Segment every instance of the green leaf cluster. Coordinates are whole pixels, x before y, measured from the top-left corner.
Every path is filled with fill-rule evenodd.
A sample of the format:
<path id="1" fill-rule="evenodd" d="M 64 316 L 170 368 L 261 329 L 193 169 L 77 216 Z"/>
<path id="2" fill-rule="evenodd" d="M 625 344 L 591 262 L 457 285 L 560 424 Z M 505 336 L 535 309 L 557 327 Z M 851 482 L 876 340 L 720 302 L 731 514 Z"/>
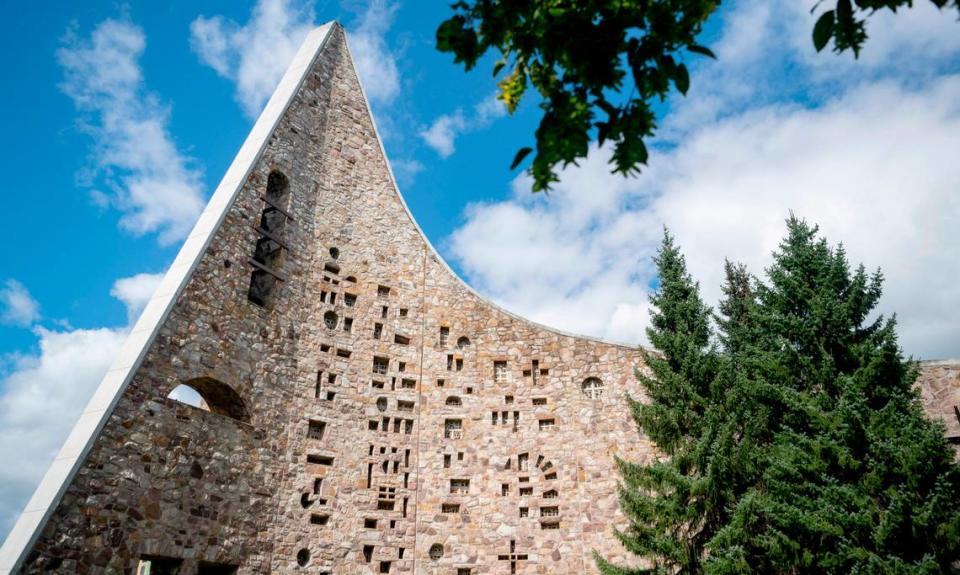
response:
<path id="1" fill-rule="evenodd" d="M 557 170 L 587 156 L 591 142 L 611 143 L 613 171 L 625 175 L 636 174 L 650 157 L 646 142 L 657 130 L 653 104 L 664 100 L 673 88 L 686 96 L 692 82 L 685 61 L 689 53 L 714 58 L 712 51 L 696 42 L 704 24 L 720 5 L 720 0 L 460 0 L 451 4 L 453 15 L 441 23 L 436 32 L 437 49 L 450 54 L 469 71 L 491 50 L 499 55 L 492 69 L 499 88 L 499 98 L 512 115 L 531 88 L 543 114 L 535 133 L 535 145 L 519 148 L 510 167 L 514 170 L 533 154 L 528 170 L 532 177 L 534 191 L 547 191 L 558 179 Z M 853 50 L 857 56 L 867 38 L 866 19 L 877 11 L 911 6 L 914 0 L 810 0 L 816 10 L 824 1 L 834 5 L 816 20 L 812 41 L 819 52 L 833 40 L 835 51 Z M 939 7 L 960 9 L 960 0 L 929 0 Z"/>
<path id="2" fill-rule="evenodd" d="M 535 134 L 535 153 L 529 170 L 533 178 L 535 191 L 545 191 L 557 180 L 556 167 L 569 165 L 586 156 L 593 134 L 601 145 L 612 141 L 614 170 L 627 175 L 646 163 L 649 153 L 643 139 L 653 134 L 656 126 L 651 102 L 664 99 L 673 87 L 685 95 L 690 85 L 689 73 L 682 59 L 686 51 L 713 58 L 712 52 L 694 41 L 707 17 L 719 6 L 719 0 L 472 0 L 453 3 L 454 15 L 442 23 L 437 30 L 437 49 L 449 53 L 469 71 L 490 48 L 501 55 L 492 72 L 499 79 L 499 98 L 512 114 L 531 86 L 538 94 L 543 115 Z M 515 157 L 512 167 L 517 167 L 534 148 L 522 148 Z"/>
<path id="3" fill-rule="evenodd" d="M 822 13 L 815 23 L 813 31 L 813 42 L 817 52 L 822 51 L 833 39 L 836 54 L 852 49 L 856 58 L 868 37 L 866 29 L 867 18 L 877 12 L 883 10 L 888 10 L 895 13 L 898 9 L 913 7 L 913 0 L 830 0 L 835 2 L 834 7 Z M 929 0 L 939 9 L 951 8 L 956 9 L 960 17 L 960 0 Z M 820 0 L 814 8 L 818 7 L 824 0 Z"/>
<path id="4" fill-rule="evenodd" d="M 882 275 L 849 266 L 843 246 L 833 247 L 819 237 L 817 228 L 790 216 L 786 234 L 763 281 L 749 274 L 744 266 L 727 263 L 723 299 L 716 314 L 705 305 L 674 241 L 667 233 L 657 259 L 660 285 L 651 298 L 653 308 L 649 339 L 659 353 L 646 353 L 649 374 L 638 374 L 647 397 L 629 402 L 639 429 L 655 442 L 663 454 L 650 464 L 617 460 L 622 477 L 619 503 L 630 524 L 615 536 L 643 561 L 641 567 L 618 566 L 596 557 L 602 574 L 865 573 L 949 573 L 960 552 L 960 472 L 940 424 L 925 419 L 914 385 L 917 374 L 914 362 L 904 358 L 897 342 L 895 318 L 873 317 L 882 287 Z"/>

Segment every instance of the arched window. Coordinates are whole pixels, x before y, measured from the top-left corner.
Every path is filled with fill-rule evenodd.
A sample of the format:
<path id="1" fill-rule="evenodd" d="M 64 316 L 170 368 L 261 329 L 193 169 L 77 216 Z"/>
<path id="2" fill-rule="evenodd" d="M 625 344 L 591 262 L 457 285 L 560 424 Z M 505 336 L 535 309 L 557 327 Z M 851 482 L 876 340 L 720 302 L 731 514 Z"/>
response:
<path id="1" fill-rule="evenodd" d="M 323 319 L 325 326 L 329 329 L 336 329 L 338 322 L 338 317 L 336 313 L 332 311 L 328 311 L 324 313 Z"/>
<path id="2" fill-rule="evenodd" d="M 589 398 L 594 400 L 599 399 L 602 397 L 604 389 L 604 384 L 599 378 L 591 377 L 584 380 L 581 386 L 583 393 Z"/>
<path id="3" fill-rule="evenodd" d="M 444 546 L 438 543 L 434 543 L 429 549 L 429 556 L 432 560 L 436 561 L 443 557 L 444 551 Z"/>
<path id="4" fill-rule="evenodd" d="M 289 190 L 289 182 L 287 177 L 281 171 L 274 170 L 269 173 L 267 182 L 266 195 L 267 200 L 276 204 L 285 201 Z"/>
<path id="5" fill-rule="evenodd" d="M 178 385 L 168 394 L 167 398 L 195 407 L 244 422 L 249 423 L 250 417 L 244 402 L 238 393 L 230 386 L 212 378 L 203 377 L 190 380 Z"/>
<path id="6" fill-rule="evenodd" d="M 460 398 L 456 396 L 449 396 L 446 400 L 446 405 L 451 406 L 461 406 L 462 402 Z"/>
<path id="7" fill-rule="evenodd" d="M 286 176 L 275 169 L 269 173 L 266 193 L 263 199 L 265 203 L 260 220 L 260 227 L 273 234 L 281 234 L 288 218 L 285 206 L 289 192 L 289 182 Z"/>
<path id="8" fill-rule="evenodd" d="M 463 349 L 469 347 L 471 343 L 469 338 L 465 336 L 461 336 L 457 341 L 457 346 L 459 349 Z"/>
<path id="9" fill-rule="evenodd" d="M 265 194 L 261 198 L 264 204 L 262 213 L 257 223 L 256 230 L 259 235 L 250 264 L 254 267 L 248 292 L 248 300 L 263 307 L 269 307 L 272 302 L 272 294 L 276 287 L 276 282 L 285 280 L 280 271 L 283 266 L 283 255 L 287 247 L 284 242 L 283 235 L 288 220 L 293 219 L 284 207 L 288 200 L 289 192 L 289 181 L 283 173 L 275 170 L 269 173 Z"/>

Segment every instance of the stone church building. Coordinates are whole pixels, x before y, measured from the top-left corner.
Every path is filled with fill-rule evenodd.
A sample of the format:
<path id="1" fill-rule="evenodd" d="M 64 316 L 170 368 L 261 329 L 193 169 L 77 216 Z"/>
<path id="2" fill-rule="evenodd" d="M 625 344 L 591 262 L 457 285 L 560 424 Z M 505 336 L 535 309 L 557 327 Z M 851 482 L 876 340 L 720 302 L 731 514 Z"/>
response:
<path id="1" fill-rule="evenodd" d="M 643 397 L 633 372 L 643 368 L 638 349 L 564 333 L 526 321 L 488 302 L 459 280 L 425 239 L 398 192 L 347 47 L 343 29 L 334 23 L 315 29 L 305 41 L 162 282 L 0 552 L 0 572 L 127 573 L 139 575 L 257 573 L 488 575 L 596 573 L 592 552 L 620 561 L 629 556 L 611 534 L 624 521 L 618 510 L 615 455 L 640 462 L 653 456 L 653 446 L 635 431 L 624 396 Z M 926 366 L 922 394 L 930 414 L 947 422 L 952 436 L 960 438 L 960 364 L 944 362 Z M 192 388 L 204 401 L 198 409 L 169 397 L 180 385 Z"/>

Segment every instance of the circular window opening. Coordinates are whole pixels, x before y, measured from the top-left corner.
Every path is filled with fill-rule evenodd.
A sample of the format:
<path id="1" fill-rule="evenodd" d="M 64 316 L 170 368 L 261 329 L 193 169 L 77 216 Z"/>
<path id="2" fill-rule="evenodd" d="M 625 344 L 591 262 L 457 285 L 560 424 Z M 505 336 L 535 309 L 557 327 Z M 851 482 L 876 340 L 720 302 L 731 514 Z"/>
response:
<path id="1" fill-rule="evenodd" d="M 459 349 L 463 349 L 470 346 L 471 343 L 469 338 L 465 336 L 461 336 L 457 341 L 457 346 Z"/>
<path id="2" fill-rule="evenodd" d="M 429 551 L 429 555 L 432 560 L 438 560 L 443 557 L 444 552 L 444 548 L 442 544 L 436 543 L 430 547 Z"/>
<path id="3" fill-rule="evenodd" d="M 335 247 L 330 247 L 329 249 L 329 253 L 330 257 L 334 259 L 338 259 L 340 254 L 339 248 Z"/>
<path id="4" fill-rule="evenodd" d="M 300 567 L 304 567 L 308 565 L 310 560 L 310 551 L 304 547 L 303 549 L 299 550 L 296 557 L 297 558 L 297 562 Z"/>
<path id="5" fill-rule="evenodd" d="M 379 411 L 383 412 L 387 409 L 388 401 L 385 397 L 381 397 L 376 400 L 376 405 Z"/>
<path id="6" fill-rule="evenodd" d="M 332 311 L 328 311 L 323 315 L 324 322 L 327 328 L 331 329 L 335 329 L 338 322 L 338 318 L 337 314 Z"/>
<path id="7" fill-rule="evenodd" d="M 583 381 L 582 385 L 581 385 L 584 395 L 593 400 L 599 399 L 602 397 L 604 389 L 604 384 L 599 378 L 591 377 Z"/>

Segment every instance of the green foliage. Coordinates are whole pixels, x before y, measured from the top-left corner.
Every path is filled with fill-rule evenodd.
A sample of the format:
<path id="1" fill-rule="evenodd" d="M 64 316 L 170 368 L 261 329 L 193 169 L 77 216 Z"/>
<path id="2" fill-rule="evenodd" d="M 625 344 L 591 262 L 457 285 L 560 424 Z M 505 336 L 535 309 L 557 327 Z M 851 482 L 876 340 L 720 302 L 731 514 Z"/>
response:
<path id="1" fill-rule="evenodd" d="M 691 80 L 682 59 L 685 51 L 713 58 L 711 51 L 694 42 L 706 18 L 719 6 L 719 0 L 538 0 L 473 0 L 453 3 L 454 15 L 442 23 L 437 30 L 437 49 L 454 54 L 454 60 L 470 70 L 489 49 L 497 50 L 501 57 L 494 66 L 494 77 L 504 69 L 510 70 L 498 83 L 501 99 L 512 114 L 531 86 L 539 94 L 543 116 L 536 132 L 536 151 L 530 168 L 536 191 L 546 190 L 557 178 L 555 170 L 558 165 L 566 166 L 586 156 L 593 132 L 600 143 L 612 142 L 615 171 L 626 174 L 636 171 L 649 157 L 644 141 L 656 128 L 651 101 L 665 98 L 672 86 L 686 94 Z"/>
<path id="2" fill-rule="evenodd" d="M 653 102 L 665 99 L 673 87 L 685 95 L 690 87 L 690 74 L 684 62 L 688 53 L 714 58 L 712 51 L 696 43 L 704 23 L 720 4 L 720 0 L 459 0 L 452 4 L 453 16 L 441 23 L 436 32 L 437 49 L 451 53 L 469 72 L 490 49 L 500 54 L 493 67 L 493 77 L 498 78 L 499 98 L 512 114 L 532 86 L 543 114 L 535 134 L 535 154 L 529 167 L 534 191 L 548 190 L 557 180 L 557 168 L 573 164 L 586 156 L 593 138 L 601 145 L 611 141 L 613 170 L 624 175 L 635 173 L 649 160 L 646 142 L 657 130 Z M 813 29 L 813 42 L 819 52 L 833 40 L 836 52 L 852 49 L 857 56 L 866 38 L 866 18 L 875 11 L 913 5 L 911 0 L 819 0 L 836 4 L 819 18 Z M 518 167 L 534 149 L 525 146 L 516 153 L 511 169 Z M 929 0 L 940 8 L 955 7 L 960 14 L 960 0 Z"/>
<path id="3" fill-rule="evenodd" d="M 628 549 L 645 560 L 645 567 L 633 570 L 596 559 L 604 574 L 677 573 L 949 573 L 951 562 L 960 556 L 960 472 L 940 424 L 925 419 L 915 390 L 916 366 L 901 355 L 893 319 L 871 318 L 881 294 L 882 275 L 849 266 L 843 246 L 834 248 L 816 234 L 818 229 L 792 217 L 764 282 L 749 275 L 745 267 L 728 263 L 717 323 L 719 348 L 711 345 L 709 314 L 668 235 L 657 260 L 661 284 L 654 296 L 650 340 L 663 354 L 647 354 L 652 376 L 640 378 L 648 397 L 646 403 L 631 401 L 632 414 L 641 431 L 660 446 L 666 457 L 647 465 L 617 461 L 622 474 L 621 508 L 630 521 L 629 529 L 615 533 Z"/>
<path id="4" fill-rule="evenodd" d="M 824 12 L 818 19 L 813 30 L 813 43 L 818 52 L 827 46 L 832 38 L 834 42 L 834 50 L 838 54 L 851 49 L 857 58 L 867 38 L 866 25 L 867 18 L 874 13 L 885 9 L 895 13 L 900 8 L 911 8 L 914 0 L 829 0 L 835 3 L 833 8 Z M 960 0 L 930 0 L 938 9 L 955 8 L 960 13 Z M 818 7 L 824 0 L 817 2 Z"/>
<path id="5" fill-rule="evenodd" d="M 711 479 L 707 472 L 710 455 L 702 438 L 714 399 L 711 385 L 718 369 L 717 352 L 711 341 L 710 310 L 700 299 L 697 285 L 687 272 L 685 261 L 670 235 L 666 232 L 656 260 L 659 272 L 659 287 L 650 299 L 655 308 L 647 333 L 651 342 L 661 353 L 643 353 L 651 375 L 637 374 L 647 394 L 648 402 L 629 400 L 634 420 L 668 458 L 647 466 L 616 459 L 623 481 L 620 492 L 621 507 L 631 520 L 630 529 L 615 534 L 627 548 L 651 561 L 651 568 L 638 572 L 653 573 L 697 572 L 703 556 L 703 544 L 716 525 L 715 499 L 711 497 Z M 601 572 L 609 575 L 633 573 L 597 557 Z"/>

